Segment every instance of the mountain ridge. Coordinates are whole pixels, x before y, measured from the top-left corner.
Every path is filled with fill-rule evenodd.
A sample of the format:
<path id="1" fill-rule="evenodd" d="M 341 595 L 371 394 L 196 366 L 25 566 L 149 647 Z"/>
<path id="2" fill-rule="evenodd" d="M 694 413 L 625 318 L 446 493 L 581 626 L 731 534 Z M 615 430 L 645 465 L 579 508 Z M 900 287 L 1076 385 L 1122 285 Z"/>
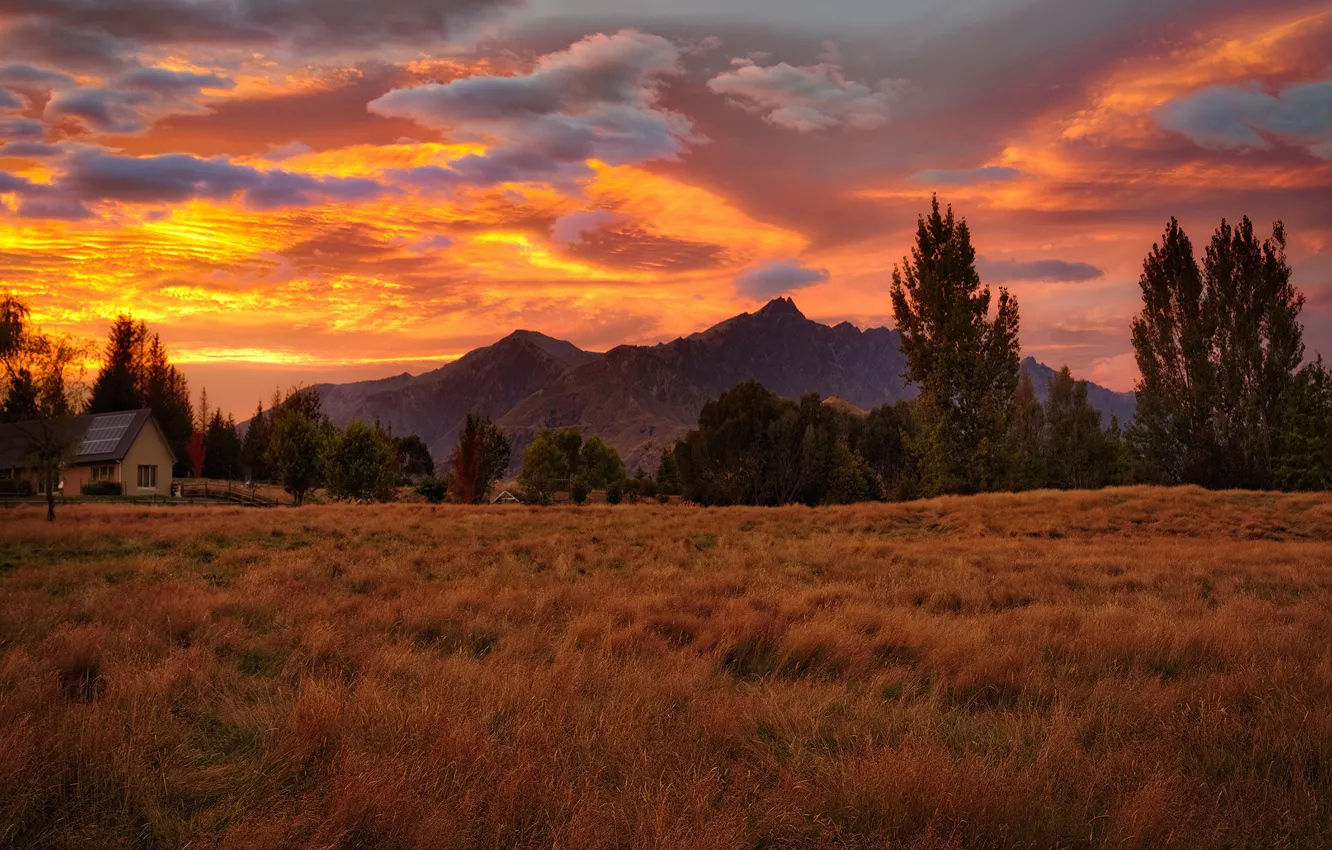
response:
<path id="1" fill-rule="evenodd" d="M 863 411 L 911 397 L 915 392 L 901 380 L 905 365 L 897 331 L 882 327 L 861 329 L 846 321 L 830 326 L 807 318 L 790 298 L 776 298 L 753 313 L 741 313 L 704 330 L 651 346 L 624 344 L 598 354 L 533 330 L 519 330 L 430 372 L 345 384 L 316 384 L 329 417 L 339 426 L 355 418 L 378 420 L 395 432 L 420 434 L 438 462 L 449 458 L 466 412 L 474 410 L 492 418 L 515 439 L 515 466 L 524 446 L 544 427 L 575 426 L 588 435 L 599 435 L 620 452 L 629 468 L 651 459 L 694 427 L 703 404 L 744 380 L 755 379 L 782 397 L 797 398 L 810 392 Z M 1088 397 L 1107 423 L 1112 413 L 1124 424 L 1131 418 L 1132 396 L 1092 385 Z M 1042 399 L 1055 371 L 1029 357 L 1023 361 Z"/>

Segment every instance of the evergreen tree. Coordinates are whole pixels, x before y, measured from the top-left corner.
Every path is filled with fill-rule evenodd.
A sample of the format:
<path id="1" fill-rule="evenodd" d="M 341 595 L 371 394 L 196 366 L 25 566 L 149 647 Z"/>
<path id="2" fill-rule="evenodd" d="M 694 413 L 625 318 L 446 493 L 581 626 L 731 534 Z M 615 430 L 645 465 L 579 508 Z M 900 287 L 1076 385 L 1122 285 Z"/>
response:
<path id="1" fill-rule="evenodd" d="M 1332 490 L 1332 377 L 1320 358 L 1299 371 L 1288 398 L 1288 406 L 1283 418 L 1284 428 L 1278 443 L 1275 470 L 1275 484 L 1284 490 Z"/>
<path id="2" fill-rule="evenodd" d="M 141 394 L 144 406 L 151 409 L 183 471 L 188 465 L 188 445 L 193 426 L 193 414 L 187 382 L 182 374 L 169 361 L 168 351 L 158 335 L 154 333 L 147 347 L 146 358 L 139 371 L 143 379 Z"/>
<path id="3" fill-rule="evenodd" d="M 87 409 L 91 414 L 137 410 L 145 407 L 143 371 L 147 330 L 143 322 L 135 322 L 131 316 L 121 314 L 113 323 L 104 349 L 102 365 L 93 385 Z"/>
<path id="4" fill-rule="evenodd" d="M 915 407 L 919 430 L 911 445 L 919 460 L 922 485 L 926 493 L 973 492 L 997 486 L 1003 479 L 1003 443 L 1019 379 L 1018 304 L 1002 287 L 994 317 L 990 319 L 991 290 L 981 284 L 966 222 L 955 220 L 951 207 L 942 215 L 936 196 L 930 216 L 919 220 L 916 244 L 910 259 L 894 270 L 891 297 L 907 365 L 904 377 L 920 387 Z"/>
<path id="5" fill-rule="evenodd" d="M 220 410 L 215 410 L 204 433 L 204 454 L 203 477 L 221 480 L 237 480 L 242 474 L 244 469 L 242 443 L 236 431 L 234 417 L 228 416 L 225 420 Z"/>
<path id="6" fill-rule="evenodd" d="M 242 462 L 250 481 L 268 481 L 272 478 L 267 457 L 271 432 L 271 414 L 265 414 L 262 402 L 259 401 L 256 412 L 249 422 L 242 444 Z"/>
<path id="7" fill-rule="evenodd" d="M 1049 484 L 1048 456 L 1045 438 L 1045 410 L 1036 394 L 1030 374 L 1022 369 L 1015 397 L 1015 403 L 1008 434 L 1009 472 L 1009 488 L 1018 491 L 1043 488 Z"/>
<path id="8" fill-rule="evenodd" d="M 895 405 L 883 405 L 870 411 L 864 422 L 854 443 L 854 450 L 866 460 L 872 472 L 877 494 L 886 499 L 899 500 L 914 497 L 917 488 L 916 473 L 909 446 L 914 433 L 914 419 L 911 402 L 900 402 Z"/>
<path id="9" fill-rule="evenodd" d="M 655 477 L 658 492 L 667 496 L 680 495 L 680 479 L 673 446 L 665 451 L 661 456 Z"/>
<path id="10" fill-rule="evenodd" d="M 1213 237 L 1200 269 L 1191 245 L 1176 221 L 1169 222 L 1163 244 L 1153 246 L 1140 281 L 1144 308 L 1133 324 L 1133 343 L 1141 377 L 1137 390 L 1137 417 L 1130 437 L 1149 470 L 1156 470 L 1164 483 L 1188 482 L 1214 487 L 1269 487 L 1275 482 L 1274 456 L 1304 350 L 1299 314 L 1305 301 L 1290 283 L 1291 271 L 1285 256 L 1285 230 L 1278 221 L 1270 238 L 1260 243 L 1247 217 L 1235 229 L 1223 221 Z"/>
<path id="11" fill-rule="evenodd" d="M 394 498 L 397 478 L 397 454 L 391 438 L 382 428 L 354 420 L 344 430 L 334 435 L 327 445 L 325 479 L 330 496 L 336 499 L 357 500 L 373 499 L 384 503 Z"/>
<path id="12" fill-rule="evenodd" d="M 1068 367 L 1064 366 L 1050 382 L 1044 414 L 1047 437 L 1044 453 L 1049 474 L 1049 485 L 1061 489 L 1090 489 L 1105 485 L 1111 461 L 1106 441 L 1100 425 L 1100 414 L 1088 402 L 1088 382 L 1074 380 Z"/>
<path id="13" fill-rule="evenodd" d="M 212 417 L 212 411 L 210 407 L 206 387 L 202 387 L 200 394 L 196 421 L 194 426 L 196 430 L 205 434 Z"/>
<path id="14" fill-rule="evenodd" d="M 1269 239 L 1260 242 L 1247 216 L 1234 229 L 1223 220 L 1207 250 L 1203 266 L 1207 309 L 1212 317 L 1212 356 L 1218 389 L 1213 398 L 1212 415 L 1219 453 L 1224 462 L 1220 487 L 1270 488 L 1274 484 L 1273 459 L 1289 395 L 1304 355 L 1303 328 L 1298 319 L 1305 300 L 1291 284 L 1291 271 L 1285 256 L 1286 237 L 1283 225 L 1276 221 Z"/>

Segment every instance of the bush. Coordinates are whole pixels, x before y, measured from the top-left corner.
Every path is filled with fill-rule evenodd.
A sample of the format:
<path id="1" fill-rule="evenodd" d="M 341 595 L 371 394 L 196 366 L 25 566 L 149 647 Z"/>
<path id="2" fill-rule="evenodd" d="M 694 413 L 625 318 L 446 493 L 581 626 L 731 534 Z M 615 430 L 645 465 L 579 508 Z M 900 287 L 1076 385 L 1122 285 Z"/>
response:
<path id="1" fill-rule="evenodd" d="M 121 483 L 108 481 L 99 481 L 86 484 L 80 489 L 83 496 L 123 496 L 123 487 Z"/>
<path id="2" fill-rule="evenodd" d="M 579 505 L 584 504 L 590 492 L 590 489 L 587 482 L 580 478 L 576 478 L 571 482 L 570 493 L 571 498 L 574 503 Z"/>
<path id="3" fill-rule="evenodd" d="M 33 487 L 31 482 L 27 480 L 0 480 L 0 496 L 6 496 L 29 497 L 33 495 Z"/>
<path id="4" fill-rule="evenodd" d="M 623 500 L 624 494 L 624 486 L 622 482 L 614 482 L 607 490 L 606 496 L 608 504 L 615 505 L 619 504 Z"/>
<path id="5" fill-rule="evenodd" d="M 665 505 L 670 503 L 671 496 L 665 492 L 658 492 L 657 497 L 657 501 L 661 504 Z"/>
<path id="6" fill-rule="evenodd" d="M 439 504 L 444 502 L 450 487 L 450 479 L 446 476 L 429 475 L 422 478 L 416 486 L 416 492 L 432 504 Z"/>

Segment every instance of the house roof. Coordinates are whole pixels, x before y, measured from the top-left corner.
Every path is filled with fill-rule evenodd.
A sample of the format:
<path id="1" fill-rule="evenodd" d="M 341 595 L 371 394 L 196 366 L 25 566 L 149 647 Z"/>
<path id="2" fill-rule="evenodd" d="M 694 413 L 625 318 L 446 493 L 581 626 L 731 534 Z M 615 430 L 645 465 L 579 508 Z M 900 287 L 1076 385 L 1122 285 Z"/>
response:
<path id="1" fill-rule="evenodd" d="M 88 415 L 71 418 L 62 423 L 80 442 L 71 463 L 81 464 L 104 462 L 117 462 L 123 459 L 149 421 L 157 428 L 150 409 Z M 40 433 L 37 421 L 0 425 L 0 468 L 19 467 L 23 465 L 23 459 Z"/>

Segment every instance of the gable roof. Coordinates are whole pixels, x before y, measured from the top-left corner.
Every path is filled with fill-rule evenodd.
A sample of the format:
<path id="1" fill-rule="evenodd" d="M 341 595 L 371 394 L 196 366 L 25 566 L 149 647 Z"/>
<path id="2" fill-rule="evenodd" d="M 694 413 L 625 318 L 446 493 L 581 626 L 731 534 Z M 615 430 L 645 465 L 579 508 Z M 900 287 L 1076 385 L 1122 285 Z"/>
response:
<path id="1" fill-rule="evenodd" d="M 139 410 L 87 415 L 70 418 L 67 422 L 72 434 L 78 437 L 79 445 L 71 462 L 78 464 L 122 461 L 142 431 L 149 423 L 161 433 L 149 409 Z M 0 468 L 21 467 L 25 455 L 33 442 L 35 421 L 0 425 Z"/>

